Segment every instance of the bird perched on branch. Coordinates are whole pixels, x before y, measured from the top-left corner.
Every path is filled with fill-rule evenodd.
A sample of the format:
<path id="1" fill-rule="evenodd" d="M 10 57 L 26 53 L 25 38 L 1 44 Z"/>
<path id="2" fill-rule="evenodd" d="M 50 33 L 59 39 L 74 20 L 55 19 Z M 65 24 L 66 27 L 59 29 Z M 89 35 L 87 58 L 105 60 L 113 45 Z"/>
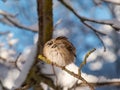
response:
<path id="1" fill-rule="evenodd" d="M 69 39 L 65 38 L 67 37 L 61 36 L 50 40 L 45 43 L 43 50 L 43 55 L 52 62 L 58 64 L 56 65 L 64 66 L 69 65 L 67 64 L 73 63 L 76 55 L 76 50 L 72 43 L 67 40 Z"/>

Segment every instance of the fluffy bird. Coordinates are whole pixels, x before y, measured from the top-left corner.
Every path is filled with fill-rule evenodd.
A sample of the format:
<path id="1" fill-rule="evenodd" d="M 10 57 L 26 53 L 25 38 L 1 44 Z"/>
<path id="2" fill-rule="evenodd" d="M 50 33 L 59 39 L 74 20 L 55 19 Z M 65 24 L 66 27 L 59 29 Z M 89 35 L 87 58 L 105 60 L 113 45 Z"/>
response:
<path id="1" fill-rule="evenodd" d="M 54 38 L 46 42 L 43 49 L 43 55 L 52 62 L 58 64 L 56 65 L 65 66 L 73 62 L 74 62 L 74 61 L 76 54 L 76 50 L 72 43 L 65 37 L 63 36 L 59 36 L 61 37 Z"/>

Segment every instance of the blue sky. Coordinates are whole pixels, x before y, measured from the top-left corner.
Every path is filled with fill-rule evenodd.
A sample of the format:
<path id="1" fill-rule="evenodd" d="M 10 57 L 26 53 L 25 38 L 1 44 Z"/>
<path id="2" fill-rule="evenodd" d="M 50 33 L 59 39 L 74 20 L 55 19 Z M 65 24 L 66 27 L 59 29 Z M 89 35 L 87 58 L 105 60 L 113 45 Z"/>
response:
<path id="1" fill-rule="evenodd" d="M 100 47 L 101 45 L 99 41 L 95 35 L 91 32 L 89 34 L 85 34 L 88 36 L 82 35 L 84 34 L 82 30 L 79 30 L 82 28 L 79 28 L 81 24 L 77 17 L 73 14 L 62 5 L 60 4 L 53 9 L 54 21 L 55 24 L 59 19 L 61 19 L 63 20 L 63 23 L 59 25 L 59 28 L 66 28 L 66 27 L 71 29 L 70 33 L 71 32 L 73 32 L 73 30 L 77 30 L 72 34 L 71 33 L 71 38 L 69 35 L 70 40 L 74 42 L 78 49 L 83 50 L 82 55 L 78 53 L 80 57 L 78 58 L 82 58 L 83 53 L 84 53 L 90 49 L 94 47 Z M 29 26 L 36 23 L 37 21 L 37 17 L 36 4 L 35 0 L 30 0 L 29 4 L 27 0 L 18 0 L 20 1 L 14 0 L 9 0 L 4 3 L 5 2 L 0 1 L 0 9 L 3 10 L 4 10 L 14 15 L 16 15 L 16 17 L 22 25 Z M 91 18 L 100 19 L 111 19 L 112 17 L 112 16 L 109 10 L 106 5 L 108 4 L 104 4 L 101 6 L 95 6 L 92 0 L 75 0 L 77 1 L 72 1 L 72 3 L 71 3 L 74 8 L 80 15 Z M 0 31 L 9 31 L 13 33 L 14 33 L 14 38 L 18 38 L 19 39 L 19 43 L 15 46 L 18 46 L 16 47 L 19 52 L 23 51 L 25 47 L 26 47 L 33 44 L 33 38 L 35 34 L 35 33 L 30 32 L 28 31 L 22 30 L 19 28 L 13 26 L 9 26 L 2 23 L 0 23 Z M 84 38 L 83 44 L 82 42 L 83 47 L 78 47 L 79 39 L 81 38 Z M 68 23 L 70 22 L 74 24 L 74 25 L 70 27 Z M 58 3 L 56 2 L 58 1 L 54 0 L 54 4 Z M 68 25 L 68 26 L 66 25 L 67 23 Z M 73 39 L 76 38 L 76 40 Z M 97 44 L 92 44 L 95 43 Z M 88 47 L 87 49 L 85 48 Z M 76 42 L 77 40 L 78 42 Z M 64 13 L 66 14 L 63 14 Z"/>
<path id="2" fill-rule="evenodd" d="M 93 31 L 88 28 L 85 27 L 74 14 L 65 7 L 60 3 L 56 0 L 52 0 L 54 1 L 54 5 L 56 5 L 53 9 L 53 17 L 54 25 L 60 19 L 62 19 L 62 22 L 57 26 L 56 31 L 58 32 L 61 30 L 68 30 L 68 32 L 64 31 L 65 34 L 69 39 L 75 46 L 77 49 L 77 59 L 76 64 L 79 65 L 82 61 L 85 54 L 90 50 L 94 48 L 103 48 L 101 43 L 97 37 L 93 32 Z M 29 3 L 28 0 L 8 0 L 5 2 L 4 2 L 1 0 L 0 1 L 0 10 L 3 10 L 11 14 L 16 15 L 16 17 L 21 24 L 25 26 L 30 26 L 37 23 L 37 14 L 36 5 L 37 5 L 35 0 L 29 0 Z M 71 2 L 72 7 L 76 10 L 76 12 L 83 16 L 90 18 L 102 20 L 104 19 L 105 20 L 111 19 L 113 18 L 112 14 L 109 9 L 106 3 L 102 3 L 104 4 L 97 6 L 91 1 L 93 0 L 70 0 Z M 35 33 L 33 33 L 29 31 L 23 30 L 19 28 L 12 26 L 10 26 L 1 22 L 0 23 L 0 32 L 9 31 L 13 33 L 14 34 L 14 38 L 18 38 L 19 40 L 19 41 L 16 45 L 16 49 L 18 52 L 22 52 L 27 46 L 33 45 L 33 42 Z M 93 72 L 92 74 L 99 75 L 103 74 L 109 77 L 115 76 L 114 73 L 111 72 L 111 69 L 108 69 L 114 64 L 112 63 L 103 63 L 103 66 L 101 70 Z M 87 69 L 89 68 L 87 64 L 83 70 L 84 71 L 88 73 L 91 73 L 91 71 Z M 94 25 L 98 30 L 99 26 L 100 25 Z M 2 18 L 0 15 L 0 19 Z M 58 35 L 57 33 L 58 37 L 60 34 Z M 0 38 L 2 37 L 1 35 Z"/>

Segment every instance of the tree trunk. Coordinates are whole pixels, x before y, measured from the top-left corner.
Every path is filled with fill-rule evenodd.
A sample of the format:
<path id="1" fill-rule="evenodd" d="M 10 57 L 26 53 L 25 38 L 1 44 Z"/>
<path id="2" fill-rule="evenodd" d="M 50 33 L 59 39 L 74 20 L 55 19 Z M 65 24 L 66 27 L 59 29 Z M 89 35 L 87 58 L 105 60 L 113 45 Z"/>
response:
<path id="1" fill-rule="evenodd" d="M 45 78 L 41 75 L 38 74 L 39 71 L 36 64 L 37 64 L 38 60 L 38 55 L 41 54 L 42 54 L 42 50 L 45 42 L 52 38 L 53 26 L 53 22 L 52 7 L 52 0 L 37 0 L 37 4 L 38 20 L 38 25 L 39 29 L 38 36 L 37 51 L 37 52 L 34 64 L 33 65 L 30 70 L 30 72 L 29 72 L 27 77 L 23 85 L 25 86 L 29 86 L 27 88 L 33 87 L 34 89 L 35 90 L 41 90 L 43 89 L 39 86 L 38 86 L 42 80 L 43 83 L 44 82 L 48 83 L 48 85 L 51 85 L 49 86 L 54 87 L 53 83 L 50 79 L 46 78 Z"/>

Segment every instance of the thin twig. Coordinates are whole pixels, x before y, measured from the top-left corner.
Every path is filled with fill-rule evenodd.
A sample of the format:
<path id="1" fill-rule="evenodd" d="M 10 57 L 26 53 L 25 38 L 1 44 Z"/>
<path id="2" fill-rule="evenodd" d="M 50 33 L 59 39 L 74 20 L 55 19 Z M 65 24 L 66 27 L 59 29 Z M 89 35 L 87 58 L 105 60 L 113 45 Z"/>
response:
<path id="1" fill-rule="evenodd" d="M 106 47 L 103 41 L 98 34 L 97 32 L 96 35 L 102 44 L 104 49 L 104 53 L 106 51 Z"/>
<path id="2" fill-rule="evenodd" d="M 97 33 L 99 32 L 96 32 L 96 29 L 92 27 L 88 24 L 84 22 L 83 21 L 84 24 L 93 30 L 95 34 L 102 44 L 104 49 L 104 53 L 106 51 L 106 47 L 103 41 L 100 37 L 99 34 L 103 35 L 107 35 L 101 32 Z"/>
<path id="3" fill-rule="evenodd" d="M 14 63 L 14 61 L 9 61 L 9 63 L 10 63 L 16 67 L 20 72 L 21 70 L 18 65 L 17 63 L 18 63 L 20 55 L 22 54 L 20 53 L 17 57 Z M 7 59 L 0 56 L 0 60 L 2 60 L 5 64 L 7 61 Z"/>
<path id="4" fill-rule="evenodd" d="M 5 19 L 9 21 L 9 22 L 15 26 L 24 30 L 26 30 L 34 32 L 38 32 L 38 30 L 35 30 L 22 25 L 15 21 L 10 18 L 15 18 L 16 15 L 13 15 L 6 12 L 2 10 L 0 10 L 0 15 L 4 16 Z"/>
<path id="5" fill-rule="evenodd" d="M 21 71 L 21 70 L 18 65 L 17 62 L 18 64 L 19 58 L 21 55 L 21 54 L 20 52 L 15 61 L 15 65 L 18 70 Z"/>
<path id="6" fill-rule="evenodd" d="M 15 61 L 9 61 L 9 63 L 12 63 L 21 73 L 21 70 L 18 65 L 18 62 L 21 54 L 20 52 Z"/>
<path id="7" fill-rule="evenodd" d="M 83 22 L 84 24 L 96 33 L 100 34 L 101 35 L 106 36 L 106 34 L 100 31 L 99 31 L 93 27 L 89 24 L 85 22 Z"/>
<path id="8" fill-rule="evenodd" d="M 35 30 L 27 27 L 20 24 L 19 24 L 8 17 L 6 16 L 4 16 L 6 19 L 7 20 L 12 24 L 15 26 L 24 30 L 26 30 L 34 32 L 38 32 L 38 30 Z"/>
<path id="9" fill-rule="evenodd" d="M 62 22 L 62 19 L 60 19 L 55 23 L 54 27 L 54 31 L 58 25 Z"/>
<path id="10" fill-rule="evenodd" d="M 56 65 L 56 66 L 61 68 L 68 73 L 73 76 L 80 80 L 85 84 L 88 86 L 90 86 L 88 87 L 92 90 L 94 90 L 94 86 L 87 82 L 81 75 L 77 74 L 75 74 L 75 73 L 70 71 L 64 67 L 63 67 Z"/>
<path id="11" fill-rule="evenodd" d="M 0 35 L 5 35 L 10 33 L 10 31 L 6 31 L 4 32 L 0 32 Z"/>
<path id="12" fill-rule="evenodd" d="M 7 59 L 0 56 L 0 60 L 5 61 L 3 62 L 7 61 Z"/>
<path id="13" fill-rule="evenodd" d="M 120 5 L 120 1 L 118 0 L 101 0 L 101 1 L 110 3 L 118 5 Z"/>
<path id="14" fill-rule="evenodd" d="M 86 64 L 87 60 L 87 59 L 96 49 L 95 48 L 93 49 L 86 54 L 84 59 L 82 63 L 80 65 L 78 70 L 78 74 L 82 75 L 81 74 L 81 71 L 83 66 Z"/>

